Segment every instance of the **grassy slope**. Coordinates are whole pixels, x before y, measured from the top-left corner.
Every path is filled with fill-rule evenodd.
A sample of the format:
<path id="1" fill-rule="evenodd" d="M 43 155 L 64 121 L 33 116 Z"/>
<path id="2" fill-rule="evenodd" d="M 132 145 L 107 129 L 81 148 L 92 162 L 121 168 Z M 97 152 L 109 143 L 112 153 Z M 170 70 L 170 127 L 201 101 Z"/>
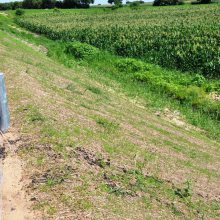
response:
<path id="1" fill-rule="evenodd" d="M 94 72 L 88 68 L 76 65 L 70 69 L 50 59 L 42 52 L 36 51 L 39 47 L 28 44 L 5 32 L 0 32 L 0 69 L 6 74 L 6 78 L 13 126 L 20 132 L 25 143 L 20 149 L 19 153 L 26 163 L 27 174 L 32 180 L 29 190 L 36 199 L 34 207 L 43 211 L 45 218 L 58 219 L 62 216 L 66 219 L 150 219 L 165 218 L 196 219 L 209 216 L 217 219 L 219 215 L 219 200 L 220 192 L 218 187 L 220 182 L 219 169 L 219 143 L 209 139 L 196 129 L 186 124 L 178 125 L 168 117 L 158 116 L 148 108 L 148 104 L 145 99 L 127 97 L 120 84 L 103 76 L 99 78 L 93 76 Z M 185 184 L 188 180 L 189 186 Z"/>
<path id="2" fill-rule="evenodd" d="M 100 78 L 103 74 L 111 79 L 115 80 L 121 84 L 128 94 L 135 97 L 140 96 L 149 101 L 148 104 L 154 107 L 163 109 L 165 106 L 180 111 L 185 116 L 189 123 L 193 124 L 207 131 L 208 135 L 216 138 L 220 138 L 220 124 L 218 119 L 219 115 L 219 102 L 213 99 L 214 93 L 218 96 L 220 81 L 219 79 L 206 79 L 200 86 L 200 80 L 198 80 L 199 75 L 195 73 L 190 73 L 171 70 L 171 71 L 161 68 L 155 65 L 149 65 L 151 66 L 150 70 L 145 73 L 141 73 L 141 76 L 136 77 L 134 73 L 132 72 L 128 74 L 116 68 L 116 63 L 125 62 L 118 57 L 102 51 L 90 59 L 78 62 L 80 65 L 85 66 L 92 72 L 92 77 L 97 79 L 106 81 L 106 77 Z M 39 45 L 42 44 L 46 46 L 49 50 L 48 55 L 63 64 L 69 67 L 73 67 L 77 64 L 72 58 L 65 53 L 65 43 L 53 41 L 41 36 L 37 39 L 29 34 L 20 34 L 22 38 L 24 38 Z M 86 10 L 66 10 L 69 11 L 90 13 L 103 12 L 97 8 Z M 38 13 L 45 11 L 46 10 L 39 10 Z M 28 13 L 32 13 L 32 11 L 28 9 Z M 156 6 L 154 10 L 159 10 Z M 190 7 L 185 5 L 181 7 Z M 124 10 L 120 8 L 119 11 Z"/>

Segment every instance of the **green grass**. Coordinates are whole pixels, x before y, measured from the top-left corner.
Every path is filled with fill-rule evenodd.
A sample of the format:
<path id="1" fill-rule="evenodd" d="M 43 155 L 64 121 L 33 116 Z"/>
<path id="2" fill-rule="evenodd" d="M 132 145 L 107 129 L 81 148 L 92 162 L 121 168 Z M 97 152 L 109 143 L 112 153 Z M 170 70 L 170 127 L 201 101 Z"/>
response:
<path id="1" fill-rule="evenodd" d="M 113 131 L 118 128 L 118 124 L 114 122 L 108 120 L 108 119 L 101 117 L 97 117 L 96 120 L 97 124 L 98 124 L 104 128 L 112 132 Z"/>

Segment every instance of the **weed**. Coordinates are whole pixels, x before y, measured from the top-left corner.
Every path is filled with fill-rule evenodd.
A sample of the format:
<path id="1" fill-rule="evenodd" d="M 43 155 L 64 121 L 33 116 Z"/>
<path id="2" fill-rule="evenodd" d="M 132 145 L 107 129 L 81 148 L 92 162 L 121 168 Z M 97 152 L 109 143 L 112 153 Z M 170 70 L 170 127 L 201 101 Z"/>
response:
<path id="1" fill-rule="evenodd" d="M 68 90 L 74 93 L 76 90 L 75 86 L 73 84 L 69 84 L 66 88 Z"/>
<path id="2" fill-rule="evenodd" d="M 153 176 L 148 176 L 144 175 L 141 171 L 137 170 L 129 170 L 122 173 L 114 174 L 115 175 L 106 176 L 105 179 L 107 179 L 107 186 L 108 186 L 110 190 L 109 191 L 110 193 L 114 193 L 117 195 L 130 195 L 134 196 L 139 192 L 149 192 L 155 187 L 160 187 L 163 182 L 157 178 Z"/>
<path id="3" fill-rule="evenodd" d="M 52 186 L 57 185 L 55 184 L 61 182 L 61 178 L 59 181 L 54 179 L 51 179 L 49 178 L 46 183 L 45 185 L 49 187 L 54 187 Z"/>
<path id="4" fill-rule="evenodd" d="M 129 58 L 125 58 L 127 59 L 119 59 L 115 64 L 118 70 L 124 72 L 131 72 L 131 73 L 135 72 L 148 71 L 150 66 L 145 63 L 141 61 L 135 59 Z"/>
<path id="5" fill-rule="evenodd" d="M 34 210 L 38 210 L 43 209 L 49 205 L 49 202 L 47 201 L 38 201 L 38 202 L 34 204 L 33 208 Z"/>
<path id="6" fill-rule="evenodd" d="M 40 166 L 44 164 L 45 158 L 43 155 L 39 155 L 36 160 L 37 165 Z"/>
<path id="7" fill-rule="evenodd" d="M 176 188 L 174 191 L 175 195 L 179 196 L 181 198 L 185 198 L 190 197 L 192 196 L 192 192 L 191 183 L 190 181 L 186 181 L 185 184 L 186 185 L 182 188 Z"/>
<path id="8" fill-rule="evenodd" d="M 197 74 L 196 73 L 191 82 L 194 86 L 195 85 L 199 87 L 203 86 L 206 82 L 206 80 L 204 76 Z"/>
<path id="9" fill-rule="evenodd" d="M 108 192 L 111 194 L 115 194 L 117 196 L 122 196 L 129 195 L 133 196 L 134 194 L 130 191 L 128 191 L 122 188 L 123 187 L 115 186 L 109 186 L 109 188 Z"/>
<path id="10" fill-rule="evenodd" d="M 73 42 L 75 43 L 69 43 L 66 48 L 67 53 L 71 54 L 72 55 L 77 59 L 87 59 L 92 57 L 98 53 L 98 49 L 88 44 L 77 42 Z"/>
<path id="11" fill-rule="evenodd" d="M 53 11 L 53 13 L 61 13 L 61 12 L 58 8 L 54 8 Z"/>
<path id="12" fill-rule="evenodd" d="M 92 109 L 90 106 L 84 103 L 81 103 L 81 106 L 85 108 L 90 110 L 91 109 Z"/>
<path id="13" fill-rule="evenodd" d="M 108 154 L 113 154 L 115 151 L 115 147 L 111 146 L 113 145 L 108 144 L 104 144 L 103 146 L 106 152 L 110 153 Z"/>
<path id="14" fill-rule="evenodd" d="M 97 117 L 96 119 L 96 123 L 100 125 L 107 130 L 112 131 L 116 130 L 117 128 L 118 130 L 119 124 L 116 123 L 108 120 L 108 119 L 100 117 Z"/>
<path id="15" fill-rule="evenodd" d="M 95 94 L 100 95 L 102 94 L 102 92 L 99 88 L 92 86 L 88 86 L 85 88 Z"/>
<path id="16" fill-rule="evenodd" d="M 82 210 L 87 210 L 93 207 L 93 203 L 89 200 L 86 198 L 84 199 L 77 199 L 75 200 L 74 205 L 72 209 L 75 210 L 79 209 Z"/>
<path id="17" fill-rule="evenodd" d="M 211 205 L 214 210 L 220 210 L 220 203 L 218 202 L 213 202 Z"/>
<path id="18" fill-rule="evenodd" d="M 53 206 L 49 205 L 47 208 L 47 213 L 50 215 L 52 215 L 56 213 L 56 208 Z"/>
<path id="19" fill-rule="evenodd" d="M 17 8 L 19 9 L 16 9 L 15 14 L 17 16 L 21 16 L 25 14 L 25 11 L 21 9 Z"/>
<path id="20" fill-rule="evenodd" d="M 27 121 L 28 123 L 43 122 L 45 121 L 45 117 L 41 114 L 37 107 L 33 106 L 34 105 L 30 105 L 26 107 L 25 110 L 26 112 L 26 110 L 28 111 L 27 114 Z"/>

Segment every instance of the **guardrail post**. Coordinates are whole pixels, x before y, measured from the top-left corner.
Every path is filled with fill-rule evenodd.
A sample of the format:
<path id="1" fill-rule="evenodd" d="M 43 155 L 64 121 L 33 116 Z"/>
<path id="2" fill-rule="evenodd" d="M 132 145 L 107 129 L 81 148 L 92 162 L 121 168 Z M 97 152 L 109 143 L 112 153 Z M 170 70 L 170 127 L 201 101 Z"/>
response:
<path id="1" fill-rule="evenodd" d="M 0 72 L 0 130 L 4 133 L 8 130 L 9 126 L 9 113 L 7 99 L 6 91 L 5 86 L 4 74 Z"/>

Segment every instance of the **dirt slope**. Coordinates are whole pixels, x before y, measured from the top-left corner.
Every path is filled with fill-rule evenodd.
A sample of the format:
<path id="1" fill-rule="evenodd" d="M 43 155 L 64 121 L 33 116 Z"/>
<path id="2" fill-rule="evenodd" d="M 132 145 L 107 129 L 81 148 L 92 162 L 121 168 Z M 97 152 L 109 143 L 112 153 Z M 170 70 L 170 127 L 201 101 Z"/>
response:
<path id="1" fill-rule="evenodd" d="M 117 83 L 108 80 L 104 80 L 102 75 L 98 81 L 92 77 L 92 72 L 82 67 L 78 67 L 74 70 L 69 69 L 49 59 L 45 53 L 37 51 L 32 47 L 0 31 L 0 70 L 5 73 L 11 114 L 12 126 L 18 130 L 22 143 L 14 154 L 23 165 L 22 176 L 30 180 L 25 189 L 33 209 L 38 210 L 43 214 L 42 219 L 188 219 L 218 219 L 220 206 L 220 157 L 219 150 L 220 144 L 206 137 L 203 132 L 185 123 L 181 116 L 167 109 L 161 112 L 154 112 L 149 109 L 145 100 L 133 99 L 127 96 Z"/>

